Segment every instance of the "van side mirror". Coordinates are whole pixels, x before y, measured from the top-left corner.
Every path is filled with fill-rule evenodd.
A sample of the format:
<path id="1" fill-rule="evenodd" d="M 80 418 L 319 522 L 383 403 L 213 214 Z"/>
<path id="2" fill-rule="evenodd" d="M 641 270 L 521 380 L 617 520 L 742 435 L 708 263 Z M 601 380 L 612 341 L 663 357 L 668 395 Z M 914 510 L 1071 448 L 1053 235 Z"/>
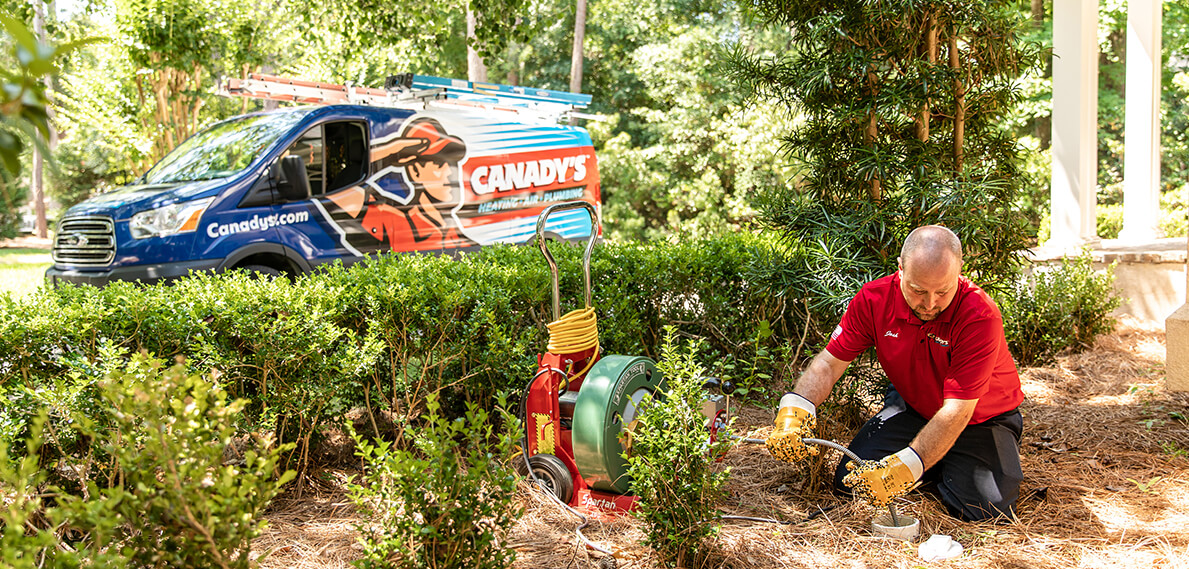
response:
<path id="1" fill-rule="evenodd" d="M 310 183 L 303 159 L 299 156 L 287 156 L 280 159 L 280 168 L 281 178 L 277 186 L 278 192 L 284 201 L 296 201 L 310 198 Z"/>

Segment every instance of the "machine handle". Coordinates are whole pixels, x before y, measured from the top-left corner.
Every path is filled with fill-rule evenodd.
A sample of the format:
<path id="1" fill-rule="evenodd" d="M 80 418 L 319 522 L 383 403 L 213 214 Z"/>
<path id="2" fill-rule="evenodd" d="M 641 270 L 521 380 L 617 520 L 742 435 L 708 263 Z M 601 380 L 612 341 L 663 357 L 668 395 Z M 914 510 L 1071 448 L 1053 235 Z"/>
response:
<path id="1" fill-rule="evenodd" d="M 539 246 L 549 265 L 552 278 L 552 295 L 553 321 L 561 319 L 560 308 L 559 278 L 557 265 L 548 248 L 544 235 L 544 231 L 548 217 L 551 213 L 585 208 L 589 214 L 592 222 L 591 232 L 583 258 L 585 308 L 589 308 L 592 303 L 590 272 L 590 259 L 598 232 L 598 216 L 593 205 L 585 201 L 574 201 L 549 206 L 539 214 L 536 229 L 536 235 Z"/>

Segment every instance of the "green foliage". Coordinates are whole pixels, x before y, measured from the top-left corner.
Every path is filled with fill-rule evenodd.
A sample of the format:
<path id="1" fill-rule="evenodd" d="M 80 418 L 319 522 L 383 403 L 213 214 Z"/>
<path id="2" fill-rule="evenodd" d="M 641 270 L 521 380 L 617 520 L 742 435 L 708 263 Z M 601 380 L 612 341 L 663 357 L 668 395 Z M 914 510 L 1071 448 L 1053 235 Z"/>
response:
<path id="1" fill-rule="evenodd" d="M 59 143 L 54 155 L 59 167 L 50 174 L 49 193 L 64 209 L 91 196 L 130 182 L 134 174 L 146 170 L 156 130 L 142 130 L 141 114 L 149 112 L 139 102 L 134 78 L 138 70 L 131 62 L 128 50 L 116 42 L 107 42 L 76 51 L 64 62 L 62 72 L 57 79 L 54 100 Z M 88 33 L 97 33 L 119 38 L 119 31 L 111 21 L 79 14 L 59 27 L 64 37 L 73 37 Z"/>
<path id="2" fill-rule="evenodd" d="M 1114 281 L 1113 264 L 1100 273 L 1094 270 L 1091 258 L 1088 253 L 1076 258 L 1066 259 L 1058 266 L 1051 267 L 1035 266 L 1030 275 L 1022 276 L 1011 289 L 999 296 L 998 301 L 1003 316 L 1008 347 L 1019 365 L 1033 365 L 1046 363 L 1067 350 L 1080 351 L 1091 346 L 1096 336 L 1112 332 L 1117 321 L 1109 315 L 1122 302 L 1112 287 Z"/>
<path id="3" fill-rule="evenodd" d="M 670 37 L 659 37 L 635 50 L 627 65 L 643 85 L 646 98 L 638 107 L 620 110 L 610 121 L 588 125 L 597 144 L 601 144 L 600 165 L 607 232 L 614 237 L 640 239 L 701 237 L 737 228 L 756 217 L 759 196 L 774 187 L 785 187 L 786 174 L 779 153 L 777 134 L 792 127 L 779 110 L 758 106 L 749 108 L 735 98 L 729 80 L 716 70 L 718 26 L 689 27 Z M 738 13 L 724 11 L 722 26 L 738 24 Z"/>
<path id="4" fill-rule="evenodd" d="M 215 81 L 221 75 L 239 76 L 266 63 L 275 63 L 288 49 L 285 42 L 288 37 L 280 31 L 286 21 L 262 5 L 228 0 L 112 0 L 117 30 L 133 72 L 130 79 L 135 86 L 138 106 L 135 115 L 142 129 L 154 142 L 149 154 L 156 161 L 199 129 L 201 111 L 212 96 L 209 92 Z M 287 3 L 275 7 L 280 10 L 291 9 Z"/>
<path id="5" fill-rule="evenodd" d="M 1189 182 L 1179 184 L 1174 190 L 1164 192 L 1161 196 L 1161 216 L 1159 224 L 1160 231 L 1167 237 L 1185 237 L 1189 232 Z"/>
<path id="6" fill-rule="evenodd" d="M 729 470 L 715 460 L 730 448 L 729 438 L 721 435 L 717 441 L 709 442 L 708 420 L 702 413 L 702 404 L 707 395 L 703 385 L 703 369 L 697 362 L 699 357 L 697 344 L 691 342 L 683 349 L 676 340 L 676 329 L 668 327 L 657 370 L 666 378 L 665 389 L 659 398 L 646 398 L 637 409 L 635 426 L 631 428 L 631 450 L 625 454 L 634 493 L 640 497 L 639 509 L 633 514 L 644 523 L 645 543 L 656 552 L 662 565 L 668 567 L 698 567 L 708 557 L 707 541 L 717 534 L 719 525 L 711 521 L 717 517 L 717 505 L 724 496 Z"/>
<path id="7" fill-rule="evenodd" d="M 772 341 L 774 333 L 769 322 L 761 320 L 751 339 L 740 345 L 737 352 L 724 354 L 713 362 L 710 375 L 718 378 L 724 382 L 731 381 L 735 386 L 734 395 L 741 397 L 761 397 L 772 383 L 772 368 L 780 362 L 793 361 L 797 359 L 797 347 L 792 342 L 776 344 Z"/>
<path id="8" fill-rule="evenodd" d="M 25 22 L 5 11 L 0 11 L 0 21 L 5 31 L 0 38 L 0 91 L 0 191 L 0 238 L 14 236 L 19 217 L 17 213 L 26 200 L 26 190 L 18 179 L 22 170 L 22 153 L 34 147 L 44 156 L 53 158 L 45 141 L 51 133 L 47 108 L 49 102 L 47 80 L 58 73 L 57 60 L 91 40 L 57 45 L 41 42 L 28 28 Z"/>
<path id="9" fill-rule="evenodd" d="M 391 568 L 508 568 L 515 559 L 515 550 L 508 546 L 506 536 L 522 512 L 515 502 L 516 478 L 504 463 L 514 449 L 520 430 L 518 419 L 504 410 L 506 403 L 500 396 L 502 432 L 495 433 L 488 413 L 471 403 L 464 415 L 453 420 L 443 417 L 436 394 L 426 398 L 427 415 L 421 425 L 407 427 L 401 436 L 408 449 L 386 440 L 372 442 L 358 435 L 351 424 L 347 425 L 366 470 L 361 484 L 349 483 L 347 487 L 351 500 L 367 512 L 369 522 L 359 527 L 366 556 L 354 565 L 370 569 Z"/>
<path id="10" fill-rule="evenodd" d="M 464 410 L 466 402 L 488 405 L 497 391 L 523 388 L 548 340 L 544 324 L 550 317 L 549 272 L 537 248 L 500 246 L 452 259 L 425 255 L 388 255 L 349 267 L 331 267 L 295 280 L 259 280 L 242 273 L 197 275 L 175 283 L 147 286 L 116 282 L 104 288 L 66 286 L 43 289 L 20 298 L 0 297 L 0 392 L 11 404 L 0 407 L 0 437 L 22 437 L 39 408 L 51 408 L 51 425 L 62 426 L 74 412 L 93 413 L 103 371 L 119 361 L 104 345 L 171 358 L 182 356 L 191 370 L 218 370 L 222 387 L 232 396 L 249 400 L 238 423 L 242 429 L 275 431 L 279 442 L 299 443 L 286 457 L 287 463 L 304 472 L 324 428 L 355 407 L 394 414 L 398 421 L 421 414 L 425 395 L 440 391 L 443 408 L 451 416 Z M 677 321 L 683 335 L 703 339 L 709 359 L 730 357 L 739 374 L 767 373 L 780 382 L 789 368 L 765 369 L 776 345 L 798 344 L 806 328 L 802 304 L 755 286 L 751 270 L 780 258 L 767 238 L 739 232 L 713 239 L 671 243 L 601 245 L 592 257 L 593 297 L 603 347 L 608 353 L 656 356 L 662 325 Z M 553 245 L 560 266 L 563 313 L 581 303 L 581 246 Z M 765 320 L 772 336 L 760 338 Z"/>
<path id="11" fill-rule="evenodd" d="M 26 441 L 26 448 L 22 458 L 14 461 L 9 454 L 9 447 L 6 441 L 0 438 L 0 506 L 0 554 L 0 566 L 12 569 L 30 569 L 46 567 L 64 567 L 77 566 L 78 560 L 67 553 L 61 552 L 52 557 L 49 564 L 44 564 L 44 556 L 57 551 L 58 541 L 53 529 L 38 525 L 42 518 L 44 505 L 41 497 L 46 477 L 39 465 L 44 416 L 34 422 L 31 435 Z"/>
<path id="12" fill-rule="evenodd" d="M 19 155 L 27 144 L 22 138 L 38 142 L 49 135 L 46 87 L 42 79 L 56 72 L 54 61 L 62 52 L 54 46 L 41 43 L 27 27 L 25 23 L 5 13 L 0 13 L 0 21 L 5 29 L 1 44 L 6 52 L 5 59 L 11 58 L 17 64 L 15 70 L 6 65 L 0 68 L 0 164 L 10 174 L 16 177 L 20 172 Z"/>
<path id="13" fill-rule="evenodd" d="M 307 21 L 336 35 L 343 56 L 364 64 L 356 54 L 368 53 L 389 55 L 396 59 L 415 64 L 416 69 L 378 69 L 380 76 L 409 71 L 428 72 L 432 70 L 451 69 L 456 72 L 447 75 L 466 77 L 466 45 L 473 47 L 485 60 L 494 62 L 511 44 L 527 41 L 533 31 L 535 20 L 530 3 L 523 0 L 454 0 L 447 2 L 406 2 L 399 4 L 370 0 L 325 2 L 305 12 Z M 466 39 L 466 17 L 468 9 L 474 12 L 476 22 L 474 38 Z M 398 47 L 410 53 L 406 54 L 386 52 L 385 47 Z"/>
<path id="14" fill-rule="evenodd" d="M 0 169 L 0 239 L 6 239 L 16 237 L 20 226 L 22 209 L 28 202 L 28 178 L 24 176 L 14 176 L 5 169 Z M 23 155 L 19 160 L 24 159 Z"/>
<path id="15" fill-rule="evenodd" d="M 108 373 L 101 390 L 110 412 L 103 422 L 81 415 L 75 417 L 81 432 L 97 441 L 98 455 L 112 457 L 117 484 L 106 489 L 88 479 L 84 497 L 66 497 L 60 514 L 76 529 L 87 534 L 86 546 L 93 552 L 116 552 L 137 567 L 251 567 L 250 541 L 263 528 L 262 512 L 280 487 L 295 476 L 291 470 L 274 479 L 280 454 L 267 440 L 247 445 L 247 450 L 234 450 L 235 422 L 247 401 L 228 402 L 226 393 L 203 378 L 186 372 L 180 364 L 166 369 L 162 361 L 135 354 L 125 368 Z M 85 465 L 77 470 L 85 475 L 90 469 Z"/>
<path id="16" fill-rule="evenodd" d="M 803 114 L 805 121 L 787 134 L 786 148 L 799 171 L 795 189 L 773 194 L 764 209 L 764 219 L 783 234 L 793 260 L 776 287 L 810 299 L 814 314 L 831 320 L 864 281 L 893 271 L 900 244 L 911 229 L 929 223 L 945 224 L 959 234 L 967 253 L 966 271 L 986 288 L 1004 286 L 1018 263 L 1015 252 L 1024 246 L 1021 215 L 1012 205 L 1020 183 L 1018 147 L 1001 122 L 1018 97 L 1016 80 L 1039 60 L 1040 48 L 1020 41 L 1018 16 L 1007 1 L 834 2 L 762 0 L 751 7 L 759 18 L 791 30 L 790 50 L 773 56 L 752 53 L 744 44 L 735 46 L 727 67 L 745 91 L 778 104 L 791 115 Z"/>
<path id="17" fill-rule="evenodd" d="M 1127 32 L 1127 3 L 1123 0 L 1105 0 L 1099 3 L 1099 34 L 1100 65 L 1098 130 L 1099 134 L 1098 168 L 1099 200 L 1109 204 L 1121 200 L 1125 128 L 1125 116 Z M 1189 146 L 1185 128 L 1188 124 L 1186 102 L 1189 97 L 1189 10 L 1182 2 L 1162 2 L 1161 75 L 1161 164 L 1160 185 L 1162 192 L 1174 191 L 1182 182 L 1184 169 L 1189 163 Z"/>
<path id="18" fill-rule="evenodd" d="M 1124 209 L 1122 204 L 1101 204 L 1096 207 L 1096 233 L 1098 237 L 1105 239 L 1117 239 L 1123 227 Z"/>

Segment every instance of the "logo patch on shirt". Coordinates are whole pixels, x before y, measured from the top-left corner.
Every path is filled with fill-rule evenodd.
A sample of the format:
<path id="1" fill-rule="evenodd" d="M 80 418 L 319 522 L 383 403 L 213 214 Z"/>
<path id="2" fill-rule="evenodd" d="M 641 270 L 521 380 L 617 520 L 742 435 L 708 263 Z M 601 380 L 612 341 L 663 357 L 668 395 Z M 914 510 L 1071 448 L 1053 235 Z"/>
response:
<path id="1" fill-rule="evenodd" d="M 927 336 L 931 339 L 936 343 L 944 347 L 949 347 L 949 341 L 945 339 L 939 337 L 933 333 L 927 333 Z"/>
<path id="2" fill-rule="evenodd" d="M 890 337 L 897 338 L 899 337 L 898 332 L 886 331 L 885 332 L 884 337 Z"/>
<path id="3" fill-rule="evenodd" d="M 829 340 L 833 341 L 843 333 L 843 329 L 840 324 L 833 330 Z"/>

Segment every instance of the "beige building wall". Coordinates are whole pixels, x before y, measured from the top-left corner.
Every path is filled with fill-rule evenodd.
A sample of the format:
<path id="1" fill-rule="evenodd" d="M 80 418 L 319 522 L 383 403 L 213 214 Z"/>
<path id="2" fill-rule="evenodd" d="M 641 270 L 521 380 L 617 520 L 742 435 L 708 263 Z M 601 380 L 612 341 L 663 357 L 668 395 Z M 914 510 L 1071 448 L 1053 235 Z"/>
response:
<path id="1" fill-rule="evenodd" d="M 1189 391 L 1189 270 L 1187 270 L 1185 303 L 1166 320 L 1166 388 L 1171 391 Z M 1187 242 L 1187 255 L 1189 255 L 1189 242 Z"/>

